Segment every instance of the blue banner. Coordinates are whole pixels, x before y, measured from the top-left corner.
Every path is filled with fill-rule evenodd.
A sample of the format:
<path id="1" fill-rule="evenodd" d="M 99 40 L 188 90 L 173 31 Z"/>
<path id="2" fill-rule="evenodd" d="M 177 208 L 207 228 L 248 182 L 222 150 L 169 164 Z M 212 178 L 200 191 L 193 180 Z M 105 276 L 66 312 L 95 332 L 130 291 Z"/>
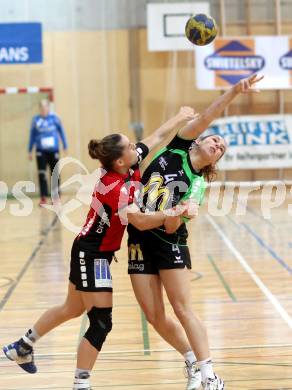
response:
<path id="1" fill-rule="evenodd" d="M 42 28 L 41 23 L 4 23 L 0 25 L 0 64 L 18 64 L 41 63 L 43 62 L 42 47 Z"/>

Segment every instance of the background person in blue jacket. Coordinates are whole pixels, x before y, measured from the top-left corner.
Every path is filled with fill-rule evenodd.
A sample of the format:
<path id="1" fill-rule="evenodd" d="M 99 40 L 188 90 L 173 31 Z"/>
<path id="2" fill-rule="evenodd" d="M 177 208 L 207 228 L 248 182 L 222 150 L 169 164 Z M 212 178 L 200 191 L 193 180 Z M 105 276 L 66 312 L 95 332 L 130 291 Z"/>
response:
<path id="1" fill-rule="evenodd" d="M 48 165 L 49 165 L 51 173 L 59 159 L 59 140 L 62 139 L 63 149 L 67 150 L 67 142 L 63 126 L 58 116 L 50 112 L 50 104 L 48 100 L 45 99 L 40 101 L 39 106 L 40 114 L 33 117 L 30 131 L 29 148 L 29 159 L 32 160 L 32 152 L 34 145 L 36 149 L 36 155 L 40 193 L 40 205 L 45 204 L 48 196 L 48 186 L 46 176 L 46 170 Z M 53 197 L 58 189 L 52 188 L 51 190 Z"/>

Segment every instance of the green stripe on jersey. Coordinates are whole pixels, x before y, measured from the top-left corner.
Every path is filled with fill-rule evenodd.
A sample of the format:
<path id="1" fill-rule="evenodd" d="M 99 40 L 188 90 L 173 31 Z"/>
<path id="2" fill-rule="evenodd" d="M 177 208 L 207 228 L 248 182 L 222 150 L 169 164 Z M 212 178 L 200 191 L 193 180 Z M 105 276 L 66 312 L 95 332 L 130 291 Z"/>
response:
<path id="1" fill-rule="evenodd" d="M 183 196 L 182 200 L 193 199 L 195 199 L 200 205 L 202 202 L 204 197 L 206 186 L 206 184 L 203 176 L 197 175 L 193 173 L 190 167 L 187 159 L 188 157 L 188 152 L 178 149 L 170 149 L 169 151 L 173 153 L 179 154 L 182 158 L 183 166 L 183 168 L 186 174 L 190 181 L 190 185 L 188 190 L 184 196 Z"/>

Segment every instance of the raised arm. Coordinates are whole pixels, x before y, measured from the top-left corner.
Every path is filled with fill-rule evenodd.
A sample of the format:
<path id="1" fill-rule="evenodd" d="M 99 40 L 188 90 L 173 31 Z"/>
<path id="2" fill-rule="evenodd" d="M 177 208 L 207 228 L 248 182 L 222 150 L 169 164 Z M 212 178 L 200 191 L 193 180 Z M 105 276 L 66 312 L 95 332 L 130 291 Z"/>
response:
<path id="1" fill-rule="evenodd" d="M 257 89 L 254 89 L 255 84 L 262 80 L 264 76 L 259 77 L 255 74 L 247 78 L 242 79 L 235 85 L 228 90 L 222 95 L 218 98 L 199 116 L 195 119 L 190 122 L 185 126 L 179 130 L 178 135 L 182 138 L 189 140 L 196 138 L 208 128 L 212 121 L 218 118 L 224 110 L 231 102 L 236 96 L 242 93 L 244 94 L 248 93 L 261 92 Z"/>
<path id="2" fill-rule="evenodd" d="M 173 117 L 166 122 L 149 136 L 142 140 L 143 143 L 147 145 L 149 149 L 155 148 L 158 145 L 175 129 L 179 130 L 181 127 L 185 126 L 187 122 L 193 120 L 199 115 L 195 113 L 193 108 L 185 106 L 180 108 L 179 112 Z"/>

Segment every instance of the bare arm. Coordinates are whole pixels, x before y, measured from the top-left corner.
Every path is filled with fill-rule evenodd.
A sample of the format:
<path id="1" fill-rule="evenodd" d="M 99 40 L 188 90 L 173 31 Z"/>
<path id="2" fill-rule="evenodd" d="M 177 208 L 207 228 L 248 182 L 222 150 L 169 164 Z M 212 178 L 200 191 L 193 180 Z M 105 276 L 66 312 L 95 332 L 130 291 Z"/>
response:
<path id="1" fill-rule="evenodd" d="M 181 216 L 168 216 L 170 217 L 166 217 L 164 225 L 166 233 L 169 234 L 175 233 L 176 230 L 180 227 L 183 222 Z"/>
<path id="2" fill-rule="evenodd" d="M 165 230 L 167 234 L 171 234 L 173 233 L 187 220 L 190 220 L 194 218 L 198 215 L 199 205 L 197 202 L 192 199 L 188 200 L 183 202 L 175 208 L 174 213 L 172 213 L 176 215 L 168 215 L 165 220 L 164 224 Z M 185 216 L 186 220 L 184 220 Z"/>
<path id="3" fill-rule="evenodd" d="M 247 78 L 241 80 L 213 102 L 199 117 L 195 119 L 179 130 L 178 135 L 182 138 L 189 140 L 195 139 L 203 132 L 208 128 L 212 121 L 219 117 L 224 110 L 231 102 L 235 97 L 241 93 L 248 93 L 259 92 L 259 90 L 251 88 L 258 82 L 261 81 L 264 76 L 259 77 L 255 74 Z"/>
<path id="4" fill-rule="evenodd" d="M 153 228 L 158 227 L 164 224 L 166 216 L 165 215 L 162 211 L 157 212 L 150 214 L 145 214 L 140 211 L 138 207 L 134 204 L 133 204 L 129 206 L 120 211 L 123 218 L 140 230 L 148 230 Z"/>
<path id="5" fill-rule="evenodd" d="M 147 145 L 149 149 L 155 148 L 158 145 L 175 129 L 179 129 L 184 126 L 188 122 L 195 119 L 196 115 L 193 108 L 189 107 L 181 107 L 180 111 L 173 117 L 166 122 L 148 137 L 142 140 L 143 143 Z"/>

